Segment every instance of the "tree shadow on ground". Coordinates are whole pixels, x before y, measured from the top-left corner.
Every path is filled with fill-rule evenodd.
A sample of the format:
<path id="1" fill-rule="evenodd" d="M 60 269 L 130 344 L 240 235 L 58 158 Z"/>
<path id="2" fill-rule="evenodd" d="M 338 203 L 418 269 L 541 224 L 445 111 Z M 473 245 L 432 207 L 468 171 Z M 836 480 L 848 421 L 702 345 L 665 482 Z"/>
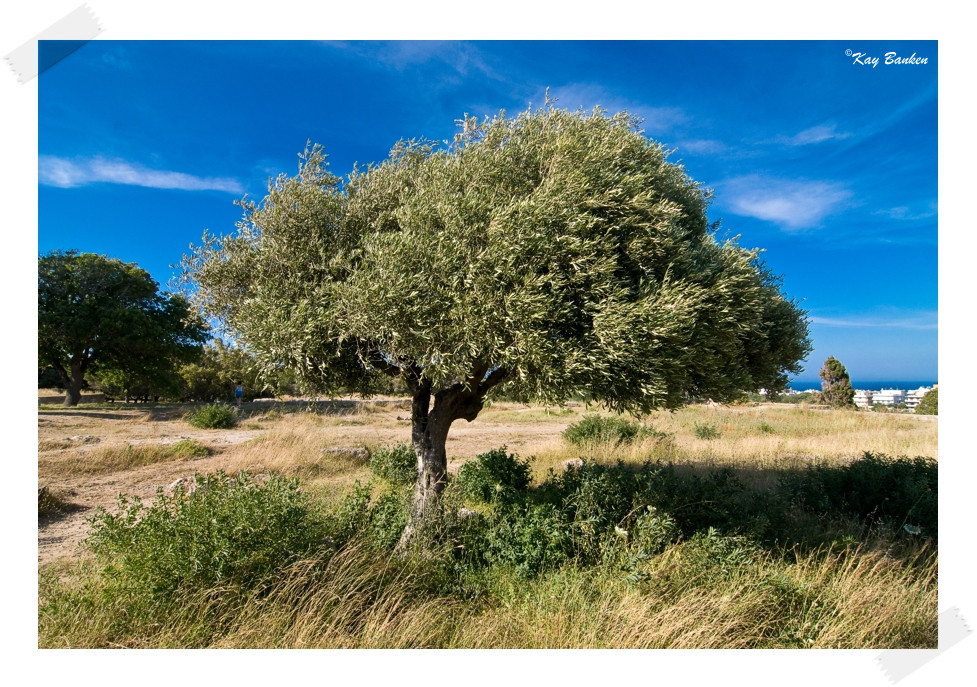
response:
<path id="1" fill-rule="evenodd" d="M 728 534 L 745 535 L 772 550 L 796 549 L 807 550 L 843 543 L 901 542 L 911 546 L 938 538 L 937 462 L 928 458 L 889 457 L 867 453 L 845 464 L 816 464 L 803 467 L 739 467 L 656 463 L 607 465 L 585 460 L 584 465 L 553 473 L 539 486 L 516 497 L 530 507 L 547 503 L 565 513 L 574 522 L 598 522 L 628 530 L 650 506 L 674 519 L 683 537 L 712 529 Z"/>

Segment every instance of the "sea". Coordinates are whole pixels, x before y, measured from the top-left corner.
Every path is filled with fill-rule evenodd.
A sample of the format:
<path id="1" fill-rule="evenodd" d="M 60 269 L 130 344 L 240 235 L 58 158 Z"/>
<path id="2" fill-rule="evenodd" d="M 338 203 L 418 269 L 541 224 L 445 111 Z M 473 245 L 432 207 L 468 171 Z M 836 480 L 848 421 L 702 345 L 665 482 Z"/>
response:
<path id="1" fill-rule="evenodd" d="M 907 391 L 917 389 L 921 387 L 932 387 L 936 385 L 937 381 L 912 381 L 900 380 L 864 381 L 852 378 L 851 383 L 852 387 L 857 390 L 863 390 L 876 391 L 884 389 L 894 389 Z M 811 381 L 802 381 L 796 380 L 789 383 L 788 387 L 798 392 L 811 391 L 821 391 L 821 380 Z"/>

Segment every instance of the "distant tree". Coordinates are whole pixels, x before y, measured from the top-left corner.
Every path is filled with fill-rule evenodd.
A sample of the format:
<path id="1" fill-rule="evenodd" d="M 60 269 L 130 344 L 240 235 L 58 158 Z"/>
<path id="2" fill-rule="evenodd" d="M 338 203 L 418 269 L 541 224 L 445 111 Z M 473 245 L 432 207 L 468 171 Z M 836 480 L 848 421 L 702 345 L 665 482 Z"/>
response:
<path id="1" fill-rule="evenodd" d="M 100 255 L 73 251 L 55 251 L 38 258 L 38 348 L 39 366 L 49 366 L 57 370 L 66 393 L 65 406 L 78 404 L 86 375 L 113 370 L 121 377 L 157 377 L 178 361 L 193 359 L 205 337 L 205 327 L 183 296 L 160 294 L 156 283 L 147 272 L 136 265 Z"/>
<path id="2" fill-rule="evenodd" d="M 261 203 L 246 201 L 236 234 L 218 239 L 210 236 L 184 262 L 204 307 L 243 339 L 263 364 L 295 368 L 307 388 L 377 390 L 384 376 L 402 379 L 412 397 L 412 441 L 419 462 L 410 520 L 400 542 L 404 547 L 438 515 L 447 472 L 446 437 L 454 420 L 474 421 L 490 391 L 514 398 L 559 401 L 583 394 L 616 410 L 637 412 L 682 405 L 689 396 L 734 400 L 745 390 L 782 388 L 810 349 L 805 313 L 781 294 L 779 281 L 759 262 L 759 252 L 717 239 L 706 215 L 709 195 L 638 130 L 636 120 L 627 114 L 569 112 L 548 106 L 510 119 L 503 114 L 482 122 L 466 117 L 453 144 L 411 140 L 397 144 L 386 161 L 352 173 L 345 182 L 328 172 L 321 147 L 306 148 L 296 177 L 279 176 Z"/>
<path id="3" fill-rule="evenodd" d="M 132 362 L 126 367 L 108 366 L 99 366 L 85 377 L 92 388 L 102 391 L 107 399 L 118 399 L 153 402 L 163 399 L 177 400 L 181 398 L 182 380 L 177 370 L 182 359 L 172 360 L 162 357 Z"/>
<path id="4" fill-rule="evenodd" d="M 244 400 L 249 401 L 255 398 L 269 397 L 291 390 L 290 383 L 293 375 L 289 372 L 280 370 L 275 374 L 271 371 L 263 370 L 256 362 L 253 355 L 240 347 L 230 346 L 218 339 L 209 343 L 198 360 L 181 366 L 179 371 L 183 385 L 182 397 L 188 400 L 209 402 L 231 400 L 236 382 L 243 382 Z"/>
<path id="5" fill-rule="evenodd" d="M 850 378 L 844 365 L 832 356 L 825 361 L 820 373 L 820 377 L 822 381 L 822 391 L 819 395 L 819 403 L 837 407 L 854 408 L 854 390 L 851 386 Z"/>
<path id="6" fill-rule="evenodd" d="M 938 387 L 934 386 L 934 388 L 927 392 L 920 401 L 915 410 L 915 414 L 932 415 L 938 415 Z"/>

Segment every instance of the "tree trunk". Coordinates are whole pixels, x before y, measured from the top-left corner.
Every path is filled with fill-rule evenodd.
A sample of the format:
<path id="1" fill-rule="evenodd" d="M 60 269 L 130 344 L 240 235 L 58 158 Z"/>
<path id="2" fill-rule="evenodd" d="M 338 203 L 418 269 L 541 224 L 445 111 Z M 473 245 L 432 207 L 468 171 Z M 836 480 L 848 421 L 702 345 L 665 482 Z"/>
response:
<path id="1" fill-rule="evenodd" d="M 397 552 L 403 553 L 411 549 L 428 547 L 433 542 L 443 515 L 441 497 L 447 481 L 446 439 L 452 422 L 457 419 L 474 420 L 482 408 L 486 392 L 505 377 L 506 372 L 500 369 L 487 376 L 485 366 L 476 366 L 467 385 L 457 383 L 434 394 L 435 407 L 431 408 L 431 381 L 421 379 L 419 374 L 407 380 L 412 393 L 412 443 L 417 457 L 418 475 L 407 525 L 397 546 Z"/>
<path id="2" fill-rule="evenodd" d="M 431 394 L 430 383 L 422 381 L 416 385 L 412 399 L 412 443 L 417 459 L 418 476 L 415 485 L 412 503 L 407 525 L 398 544 L 398 551 L 402 552 L 419 544 L 423 545 L 432 539 L 432 530 L 441 519 L 442 514 L 440 497 L 446 484 L 447 473 L 446 440 L 452 419 L 447 418 L 445 412 L 447 408 L 437 404 L 434 409 L 430 408 Z"/>
<path id="3" fill-rule="evenodd" d="M 65 388 L 65 398 L 63 404 L 64 407 L 71 407 L 76 406 L 80 403 L 81 397 L 81 391 L 84 380 L 84 372 L 80 363 L 73 362 L 70 367 L 70 375 L 62 368 L 60 370 Z"/>

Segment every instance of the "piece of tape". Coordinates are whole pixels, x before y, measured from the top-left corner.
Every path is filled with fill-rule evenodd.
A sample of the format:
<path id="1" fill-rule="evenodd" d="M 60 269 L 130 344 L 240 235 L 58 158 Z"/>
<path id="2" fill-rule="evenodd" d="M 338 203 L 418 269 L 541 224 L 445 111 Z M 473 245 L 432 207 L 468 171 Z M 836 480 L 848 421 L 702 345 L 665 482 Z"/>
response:
<path id="1" fill-rule="evenodd" d="M 877 659 L 883 671 L 894 685 L 924 665 L 930 662 L 966 637 L 971 631 L 957 609 L 952 607 L 938 615 L 938 649 L 893 649 L 884 651 Z"/>
<path id="2" fill-rule="evenodd" d="M 69 55 L 103 31 L 93 12 L 86 5 L 82 5 L 5 56 L 6 60 L 17 76 L 19 82 L 24 84 Z"/>

